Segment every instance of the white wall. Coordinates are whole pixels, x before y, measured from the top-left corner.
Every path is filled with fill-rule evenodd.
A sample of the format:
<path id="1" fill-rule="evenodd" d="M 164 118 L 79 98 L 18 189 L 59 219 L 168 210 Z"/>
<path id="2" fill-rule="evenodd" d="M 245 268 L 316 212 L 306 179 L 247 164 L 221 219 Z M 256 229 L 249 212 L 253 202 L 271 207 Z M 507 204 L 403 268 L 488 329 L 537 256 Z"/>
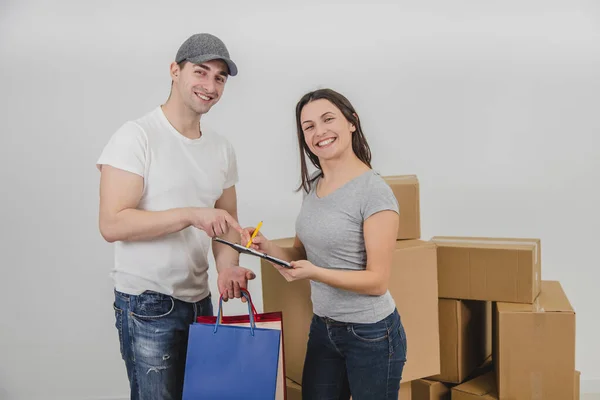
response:
<path id="1" fill-rule="evenodd" d="M 241 181 L 238 187 L 241 221 L 244 226 L 264 220 L 264 233 L 271 237 L 291 236 L 301 197 L 293 192 L 299 173 L 294 127 L 294 104 L 304 92 L 327 85 L 346 94 L 357 107 L 373 151 L 375 168 L 384 174 L 417 173 L 421 182 L 423 238 L 439 235 L 467 235 L 541 237 L 544 279 L 560 280 L 577 312 L 577 368 L 582 371 L 583 391 L 600 390 L 598 295 L 598 252 L 600 157 L 600 7 L 592 1 L 452 1 L 343 5 L 335 0 L 317 5 L 305 0 L 284 6 L 278 3 L 179 0 L 151 5 L 146 1 L 4 1 L 0 3 L 0 109 L 1 117 L 0 174 L 3 190 L 0 201 L 2 241 L 0 283 L 0 398 L 10 400 L 127 398 L 125 371 L 119 356 L 109 277 L 113 248 L 102 240 L 97 228 L 99 174 L 93 165 L 108 138 L 125 120 L 138 117 L 165 100 L 169 89 L 168 66 L 181 42 L 191 34 L 203 30 L 222 37 L 239 66 L 241 74 L 228 82 L 224 97 L 205 119 L 228 136 L 238 151 Z M 261 310 L 259 278 L 250 287 Z M 231 302 L 225 312 L 244 312 L 241 303 Z M 257 261 L 243 258 L 249 267 L 258 269 Z"/>

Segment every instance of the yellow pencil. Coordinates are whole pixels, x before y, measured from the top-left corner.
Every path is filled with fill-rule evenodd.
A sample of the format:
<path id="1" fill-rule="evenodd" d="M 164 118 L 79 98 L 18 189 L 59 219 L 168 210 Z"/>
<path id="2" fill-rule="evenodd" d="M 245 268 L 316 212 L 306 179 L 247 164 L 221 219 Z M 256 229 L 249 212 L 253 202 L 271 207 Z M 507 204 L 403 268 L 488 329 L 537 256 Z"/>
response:
<path id="1" fill-rule="evenodd" d="M 252 241 L 256 236 L 258 232 L 261 227 L 263 222 L 261 220 L 255 229 L 251 237 L 246 246 L 246 248 L 249 248 L 252 242 Z"/>

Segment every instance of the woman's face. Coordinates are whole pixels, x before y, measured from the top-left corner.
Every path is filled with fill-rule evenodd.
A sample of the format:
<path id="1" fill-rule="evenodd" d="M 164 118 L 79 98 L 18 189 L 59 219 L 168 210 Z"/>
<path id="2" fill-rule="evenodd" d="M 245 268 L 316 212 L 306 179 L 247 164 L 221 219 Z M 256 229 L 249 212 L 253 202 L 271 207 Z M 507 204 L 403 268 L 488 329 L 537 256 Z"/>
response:
<path id="1" fill-rule="evenodd" d="M 347 151 L 352 151 L 352 134 L 356 129 L 354 125 L 348 121 L 339 109 L 326 99 L 319 99 L 308 103 L 303 108 L 301 112 L 301 125 L 305 141 L 311 152 L 317 156 L 320 160 L 329 160 L 338 158 Z"/>

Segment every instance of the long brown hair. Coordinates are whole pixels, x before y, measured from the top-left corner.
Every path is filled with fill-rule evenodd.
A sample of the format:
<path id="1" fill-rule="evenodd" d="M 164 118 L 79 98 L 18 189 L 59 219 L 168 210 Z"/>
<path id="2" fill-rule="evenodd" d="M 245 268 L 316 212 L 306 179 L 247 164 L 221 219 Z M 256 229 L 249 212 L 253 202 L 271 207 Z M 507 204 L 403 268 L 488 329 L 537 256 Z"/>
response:
<path id="1" fill-rule="evenodd" d="M 339 109 L 347 120 L 357 128 L 352 135 L 352 148 L 355 155 L 371 169 L 371 153 L 370 148 L 361 128 L 360 121 L 354 108 L 348 99 L 341 94 L 331 89 L 326 88 L 313 91 L 306 94 L 300 99 L 296 106 L 296 114 L 297 132 L 300 156 L 301 168 L 301 184 L 295 191 L 299 191 L 303 188 L 307 194 L 310 190 L 310 184 L 312 181 L 309 176 L 306 161 L 304 154 L 309 158 L 312 163 L 317 169 L 321 170 L 321 166 L 318 158 L 315 154 L 311 152 L 304 138 L 301 122 L 301 113 L 304 106 L 313 101 L 321 99 L 327 100 Z M 314 180 L 319 174 L 312 179 Z"/>

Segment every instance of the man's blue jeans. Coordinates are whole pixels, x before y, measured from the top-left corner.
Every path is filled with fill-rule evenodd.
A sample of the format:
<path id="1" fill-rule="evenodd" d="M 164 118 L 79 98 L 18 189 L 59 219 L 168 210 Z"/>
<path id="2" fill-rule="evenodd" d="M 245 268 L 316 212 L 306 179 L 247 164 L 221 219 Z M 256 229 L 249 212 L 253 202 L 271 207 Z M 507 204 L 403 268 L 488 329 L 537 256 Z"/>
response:
<path id="1" fill-rule="evenodd" d="M 314 315 L 311 324 L 302 380 L 302 400 L 347 400 L 352 395 L 353 400 L 397 400 L 402 373 L 406 360 L 407 342 L 404 328 L 397 310 L 379 322 L 368 324 L 345 323 Z"/>
<path id="2" fill-rule="evenodd" d="M 197 303 L 187 303 L 166 295 L 150 291 L 137 295 L 128 295 L 115 290 L 115 300 L 114 304 L 116 327 L 118 331 L 121 354 L 125 362 L 131 391 L 130 400 L 168 400 L 181 399 L 182 395 L 189 326 L 197 316 L 213 316 L 213 309 L 210 295 Z"/>

